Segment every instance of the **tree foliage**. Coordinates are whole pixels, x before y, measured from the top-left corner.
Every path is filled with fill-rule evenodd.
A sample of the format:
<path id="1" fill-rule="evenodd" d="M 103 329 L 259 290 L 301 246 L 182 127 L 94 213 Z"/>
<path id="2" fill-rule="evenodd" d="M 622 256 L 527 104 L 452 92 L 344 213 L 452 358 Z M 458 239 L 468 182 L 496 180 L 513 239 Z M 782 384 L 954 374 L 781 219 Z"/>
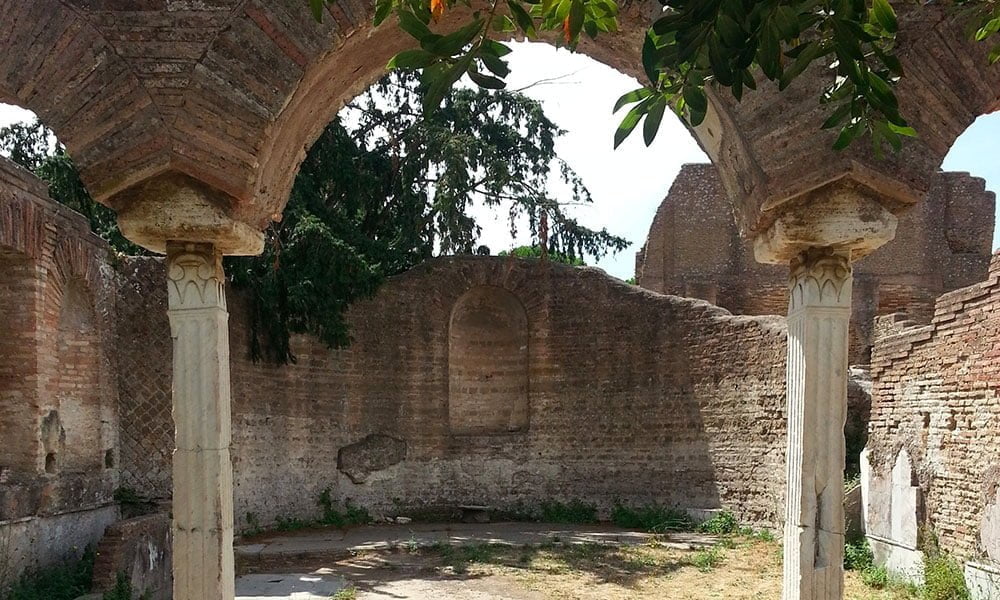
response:
<path id="1" fill-rule="evenodd" d="M 83 184 L 78 173 L 65 149 L 45 126 L 36 120 L 32 122 L 15 123 L 0 129 L 0 153 L 33 173 L 48 184 L 50 195 L 59 202 L 84 215 L 88 220 L 92 230 L 110 243 L 118 252 L 135 255 L 147 253 L 144 249 L 131 243 L 119 232 L 114 211 L 94 201 Z"/>
<path id="2" fill-rule="evenodd" d="M 729 91 L 738 101 L 764 78 L 784 88 L 817 62 L 831 69 L 834 75 L 818 100 L 830 108 L 824 128 L 840 128 L 834 148 L 842 149 L 861 136 L 868 136 L 879 156 L 886 145 L 898 151 L 904 137 L 916 135 L 901 113 L 894 89 L 905 73 L 895 52 L 899 21 L 889 0 L 660 0 L 664 10 L 647 30 L 642 52 L 642 66 L 647 79 L 643 87 L 623 95 L 614 111 L 629 107 L 613 137 L 616 147 L 641 125 L 646 145 L 654 140 L 665 112 L 670 108 L 696 126 L 704 119 L 708 108 L 707 86 Z M 433 27 L 444 13 L 460 5 L 473 8 L 472 0 L 375 0 L 375 25 L 395 14 L 400 28 L 415 39 L 420 48 L 403 51 L 390 60 L 389 68 L 422 68 L 423 103 L 428 112 L 438 105 L 448 89 L 465 75 L 483 88 L 502 89 L 510 70 L 504 58 L 511 48 L 500 40 L 511 35 L 550 39 L 555 31 L 557 42 L 574 49 L 583 33 L 592 38 L 617 30 L 618 4 L 616 0 L 490 0 L 484 8 L 475 8 L 465 25 L 453 31 L 436 32 Z M 970 37 L 979 41 L 992 40 L 1000 29 L 1000 3 L 993 0 L 951 0 L 946 3 L 966 16 L 970 24 Z M 310 0 L 317 19 L 322 17 L 322 5 L 333 0 Z M 1000 43 L 991 47 L 990 63 L 1000 60 Z"/>
<path id="3" fill-rule="evenodd" d="M 556 155 L 555 142 L 563 132 L 545 115 L 538 103 L 517 92 L 451 88 L 440 109 L 425 118 L 415 72 L 399 71 L 389 74 L 350 104 L 343 117 L 330 124 L 308 153 L 298 175 L 282 220 L 265 231 L 265 250 L 260 257 L 226 257 L 226 271 L 235 286 L 247 291 L 252 358 L 281 362 L 295 360 L 289 343 L 291 333 L 311 333 L 333 348 L 344 345 L 350 340 L 344 312 L 355 300 L 370 296 L 387 277 L 405 270 L 436 254 L 488 254 L 491 250 L 479 244 L 481 228 L 473 210 L 479 204 L 495 211 L 505 210 L 512 236 L 526 223 L 534 244 L 542 243 L 550 254 L 571 261 L 624 249 L 629 242 L 604 230 L 589 229 L 568 216 L 554 191 L 568 195 L 570 204 L 592 202 L 588 191 L 576 173 Z M 48 182 L 53 198 L 89 216 L 93 229 L 125 254 L 137 251 L 118 231 L 113 212 L 91 200 L 68 156 L 44 127 L 37 123 L 16 125 L 0 130 L 0 150 Z"/>

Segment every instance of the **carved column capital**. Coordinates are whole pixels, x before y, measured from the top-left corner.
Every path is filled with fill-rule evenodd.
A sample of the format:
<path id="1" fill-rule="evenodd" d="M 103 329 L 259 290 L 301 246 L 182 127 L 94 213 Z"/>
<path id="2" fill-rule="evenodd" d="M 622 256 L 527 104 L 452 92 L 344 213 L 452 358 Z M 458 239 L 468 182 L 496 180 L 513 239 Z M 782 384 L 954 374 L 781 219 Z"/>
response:
<path id="1" fill-rule="evenodd" d="M 808 306 L 850 309 L 852 289 L 852 268 L 850 260 L 850 251 L 837 251 L 827 248 L 810 248 L 791 261 L 789 284 L 789 315 Z"/>
<path id="2" fill-rule="evenodd" d="M 226 308 L 224 285 L 225 278 L 222 266 L 222 256 L 211 243 L 167 242 L 168 298 L 170 311 L 207 308 Z"/>

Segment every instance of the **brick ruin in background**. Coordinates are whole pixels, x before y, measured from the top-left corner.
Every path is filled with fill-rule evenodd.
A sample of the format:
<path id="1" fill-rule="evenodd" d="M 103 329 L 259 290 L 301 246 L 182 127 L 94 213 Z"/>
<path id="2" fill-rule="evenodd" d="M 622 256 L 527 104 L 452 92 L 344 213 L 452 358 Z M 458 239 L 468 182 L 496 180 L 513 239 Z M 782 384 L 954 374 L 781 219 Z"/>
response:
<path id="1" fill-rule="evenodd" d="M 50 200 L 44 184 L 6 160 L 0 158 L 0 441 L 0 579 L 8 579 L 24 569 L 60 560 L 98 539 L 105 527 L 119 518 L 112 496 L 119 474 L 118 388 L 114 342 L 116 281 L 107 244 L 91 233 L 86 218 Z"/>
<path id="2" fill-rule="evenodd" d="M 914 321 L 928 321 L 938 295 L 985 279 L 992 251 L 995 205 L 995 194 L 985 190 L 984 181 L 966 173 L 939 172 L 933 180 L 928 197 L 901 217 L 894 241 L 855 264 L 850 364 L 868 364 L 873 337 L 872 328 L 874 316 L 904 311 Z M 639 286 L 661 293 L 704 299 L 739 315 L 785 314 L 787 307 L 787 267 L 758 263 L 749 244 L 739 236 L 730 202 L 724 191 L 714 166 L 707 164 L 684 164 L 654 218 L 645 244 L 636 256 L 636 281 Z"/>

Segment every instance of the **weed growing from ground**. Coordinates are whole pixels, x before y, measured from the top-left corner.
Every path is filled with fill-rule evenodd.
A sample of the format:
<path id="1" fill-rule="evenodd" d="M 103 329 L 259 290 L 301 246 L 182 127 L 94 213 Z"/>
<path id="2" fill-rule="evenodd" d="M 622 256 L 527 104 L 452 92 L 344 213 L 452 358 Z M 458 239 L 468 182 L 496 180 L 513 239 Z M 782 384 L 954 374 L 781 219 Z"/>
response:
<path id="1" fill-rule="evenodd" d="M 924 564 L 924 584 L 922 598 L 926 600 L 968 600 L 970 596 L 965 580 L 962 565 L 957 561 L 940 553 L 932 555 L 925 555 Z"/>
<path id="2" fill-rule="evenodd" d="M 573 524 L 592 524 L 598 522 L 597 515 L 597 509 L 595 505 L 586 503 L 580 500 L 573 500 L 568 503 L 564 503 L 556 501 L 541 503 L 541 518 L 543 522 Z"/>
<path id="3" fill-rule="evenodd" d="M 611 515 L 611 522 L 618 526 L 629 529 L 639 529 L 655 533 L 662 533 L 694 530 L 695 526 L 693 519 L 684 511 L 655 504 L 639 508 L 627 507 L 616 503 Z"/>
<path id="4" fill-rule="evenodd" d="M 710 519 L 702 523 L 698 528 L 699 532 L 717 535 L 728 535 L 738 531 L 739 525 L 734 514 L 728 511 L 722 511 Z"/>
<path id="5" fill-rule="evenodd" d="M 357 590 L 352 586 L 347 586 L 339 591 L 330 598 L 330 600 L 356 600 L 357 596 Z"/>
<path id="6" fill-rule="evenodd" d="M 349 500 L 345 502 L 343 511 L 339 510 L 334 504 L 331 494 L 331 490 L 328 488 L 322 491 L 317 501 L 318 504 L 322 510 L 322 515 L 319 522 L 324 525 L 329 525 L 338 527 L 342 527 L 371 524 L 373 520 L 369 512 L 364 508 L 353 505 Z"/>
<path id="7" fill-rule="evenodd" d="M 79 559 L 73 559 L 60 564 L 23 575 L 11 588 L 4 600 L 72 600 L 90 591 L 95 553 L 88 548 Z"/>
<path id="8" fill-rule="evenodd" d="M 721 549 L 715 546 L 699 551 L 692 556 L 689 563 L 700 571 L 704 573 L 710 572 L 722 562 L 723 556 Z"/>

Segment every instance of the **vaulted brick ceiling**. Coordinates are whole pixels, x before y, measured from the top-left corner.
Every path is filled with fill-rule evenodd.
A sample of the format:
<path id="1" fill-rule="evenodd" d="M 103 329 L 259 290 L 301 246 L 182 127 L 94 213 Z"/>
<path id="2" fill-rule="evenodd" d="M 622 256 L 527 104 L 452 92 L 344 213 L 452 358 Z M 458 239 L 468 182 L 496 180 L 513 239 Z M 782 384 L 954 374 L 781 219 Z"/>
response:
<path id="1" fill-rule="evenodd" d="M 410 43 L 392 24 L 371 29 L 368 0 L 340 0 L 320 25 L 313 20 L 303 0 L 0 0 L 0 99 L 35 110 L 69 148 L 82 169 L 86 183 L 96 198 L 115 206 L 117 194 L 153 175 L 175 170 L 197 178 L 229 196 L 232 215 L 260 227 L 280 213 L 306 148 L 346 100 L 365 89 L 382 71 L 387 58 Z M 960 24 L 938 7 L 918 7 L 903 14 L 902 57 L 909 74 L 900 90 L 903 108 L 922 134 L 899 158 L 880 163 L 862 146 L 837 155 L 830 150 L 830 140 L 815 133 L 828 111 L 815 102 L 826 73 L 816 72 L 780 96 L 772 88 L 751 95 L 739 106 L 722 94 L 712 101 L 720 118 L 713 132 L 704 127 L 695 132 L 719 166 L 745 234 L 766 226 L 772 205 L 848 173 L 889 194 L 914 199 L 927 190 L 929 179 L 953 141 L 976 116 L 995 107 L 1000 87 L 999 69 L 987 68 L 985 49 L 962 38 Z M 582 47 L 585 52 L 625 72 L 635 74 L 643 28 L 650 11 L 641 3 L 631 3 L 623 16 L 622 33 Z"/>

